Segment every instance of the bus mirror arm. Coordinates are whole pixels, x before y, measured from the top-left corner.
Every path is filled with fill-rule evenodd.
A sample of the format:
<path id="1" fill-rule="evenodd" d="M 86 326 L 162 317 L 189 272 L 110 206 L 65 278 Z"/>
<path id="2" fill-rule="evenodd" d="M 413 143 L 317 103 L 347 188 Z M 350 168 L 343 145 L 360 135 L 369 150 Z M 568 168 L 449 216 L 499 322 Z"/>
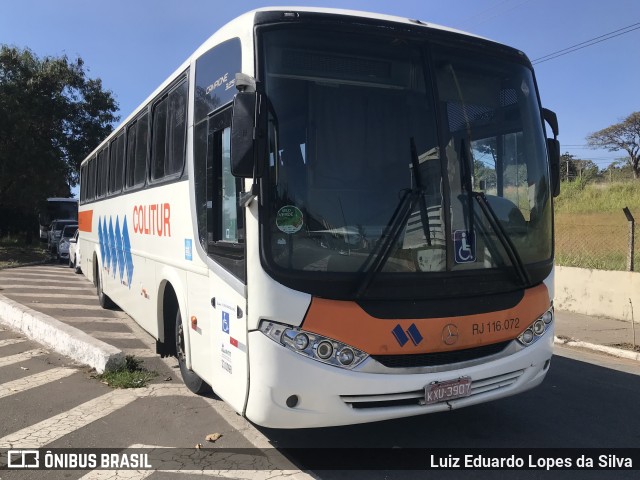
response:
<path id="1" fill-rule="evenodd" d="M 257 197 L 259 192 L 259 188 L 258 184 L 254 182 L 248 192 L 240 192 L 238 199 L 238 205 L 243 208 L 249 206 L 253 199 Z"/>

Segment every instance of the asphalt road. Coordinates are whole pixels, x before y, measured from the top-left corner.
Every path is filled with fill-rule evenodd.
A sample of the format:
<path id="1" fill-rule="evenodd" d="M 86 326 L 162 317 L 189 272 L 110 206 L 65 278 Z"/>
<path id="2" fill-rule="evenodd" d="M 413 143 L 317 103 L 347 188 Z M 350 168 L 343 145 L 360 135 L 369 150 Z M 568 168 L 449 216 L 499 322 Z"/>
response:
<path id="1" fill-rule="evenodd" d="M 198 443 L 217 448 L 245 448 L 273 446 L 286 451 L 301 470 L 310 469 L 309 452 L 285 450 L 291 448 L 311 448 L 311 456 L 321 448 L 340 448 L 331 455 L 348 455 L 352 448 L 489 448 L 493 449 L 524 448 L 640 448 L 640 363 L 558 347 L 545 382 L 538 388 L 515 397 L 451 412 L 358 426 L 305 430 L 275 430 L 256 428 L 233 413 L 214 397 L 198 397 L 189 393 L 181 383 L 173 361 L 159 363 L 150 349 L 146 360 L 162 373 L 149 388 L 136 391 L 112 390 L 95 379 L 87 370 L 5 328 L 0 334 L 0 450 L 13 446 L 58 448 L 146 446 L 192 448 Z M 496 478 L 496 471 L 446 471 L 434 472 L 393 470 L 381 471 L 311 470 L 310 475 L 323 479 Z M 619 471 L 510 471 L 507 478 L 637 478 L 639 472 Z M 123 323 L 118 340 L 127 340 L 139 355 L 150 342 L 121 315 L 105 316 L 104 325 Z M 35 472 L 0 472 L 0 479 L 22 478 L 112 478 L 80 471 Z M 228 472 L 208 472 L 218 478 L 274 478 L 274 472 L 239 470 Z M 27 292 L 43 292 L 32 285 L 24 285 L 27 277 L 23 275 L 22 286 L 0 279 L 2 293 L 20 298 L 20 287 Z M 172 472 L 147 472 L 131 478 L 190 478 L 191 474 Z M 81 304 L 92 305 L 90 299 L 76 298 L 76 318 L 97 318 L 96 309 L 81 310 Z M 47 293 L 46 306 L 55 314 L 54 302 L 60 301 L 60 308 L 64 307 L 64 298 L 58 299 Z M 62 295 L 90 295 L 88 286 L 76 281 L 79 291 Z M 214 444 L 208 444 L 204 438 L 212 432 L 224 435 Z M 73 275 L 69 269 L 52 268 L 47 275 Z"/>

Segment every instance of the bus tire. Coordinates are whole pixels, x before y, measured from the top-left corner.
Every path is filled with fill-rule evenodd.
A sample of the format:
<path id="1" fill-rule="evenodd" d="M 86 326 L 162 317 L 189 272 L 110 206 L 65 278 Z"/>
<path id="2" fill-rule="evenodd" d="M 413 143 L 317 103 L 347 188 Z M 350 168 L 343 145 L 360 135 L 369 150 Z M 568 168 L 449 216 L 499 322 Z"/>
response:
<path id="1" fill-rule="evenodd" d="M 211 392 L 211 388 L 207 383 L 194 372 L 187 367 L 185 355 L 185 344 L 183 327 L 180 310 L 178 309 L 175 322 L 175 333 L 176 355 L 179 365 L 182 378 L 187 388 L 194 393 L 200 395 Z"/>
<path id="2" fill-rule="evenodd" d="M 95 275 L 96 283 L 96 289 L 100 306 L 104 309 L 113 309 L 115 306 L 114 302 L 110 298 L 109 296 L 104 293 L 102 286 L 101 276 L 98 270 Z"/>

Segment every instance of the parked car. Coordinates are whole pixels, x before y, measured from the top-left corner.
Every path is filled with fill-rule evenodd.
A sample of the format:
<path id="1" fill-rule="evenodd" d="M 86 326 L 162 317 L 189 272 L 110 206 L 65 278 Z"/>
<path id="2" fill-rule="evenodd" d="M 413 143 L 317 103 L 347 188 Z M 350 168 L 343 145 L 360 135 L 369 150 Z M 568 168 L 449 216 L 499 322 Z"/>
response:
<path id="1" fill-rule="evenodd" d="M 62 233 L 63 228 L 69 225 L 73 225 L 77 227 L 77 220 L 71 219 L 67 219 L 63 220 L 54 220 L 48 233 L 48 249 L 51 253 L 58 254 L 58 246 Z"/>
<path id="2" fill-rule="evenodd" d="M 69 247 L 71 238 L 74 236 L 78 229 L 78 224 L 74 225 L 68 225 L 63 228 L 61 234 L 57 249 L 57 257 L 60 262 L 68 260 L 69 256 Z"/>
<path id="3" fill-rule="evenodd" d="M 69 267 L 74 269 L 77 274 L 81 273 L 81 259 L 79 230 L 76 230 L 74 236 L 70 239 L 69 244 Z"/>

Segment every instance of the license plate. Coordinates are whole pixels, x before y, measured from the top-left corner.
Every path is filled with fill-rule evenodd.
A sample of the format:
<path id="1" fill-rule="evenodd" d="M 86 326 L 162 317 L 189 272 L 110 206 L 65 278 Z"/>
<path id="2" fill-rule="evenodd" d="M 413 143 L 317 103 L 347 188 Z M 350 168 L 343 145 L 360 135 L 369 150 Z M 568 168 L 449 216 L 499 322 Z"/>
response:
<path id="1" fill-rule="evenodd" d="M 454 380 L 439 382 L 434 382 L 425 386 L 425 404 L 432 404 L 454 399 L 466 397 L 470 394 L 471 378 L 469 377 L 462 377 Z"/>

